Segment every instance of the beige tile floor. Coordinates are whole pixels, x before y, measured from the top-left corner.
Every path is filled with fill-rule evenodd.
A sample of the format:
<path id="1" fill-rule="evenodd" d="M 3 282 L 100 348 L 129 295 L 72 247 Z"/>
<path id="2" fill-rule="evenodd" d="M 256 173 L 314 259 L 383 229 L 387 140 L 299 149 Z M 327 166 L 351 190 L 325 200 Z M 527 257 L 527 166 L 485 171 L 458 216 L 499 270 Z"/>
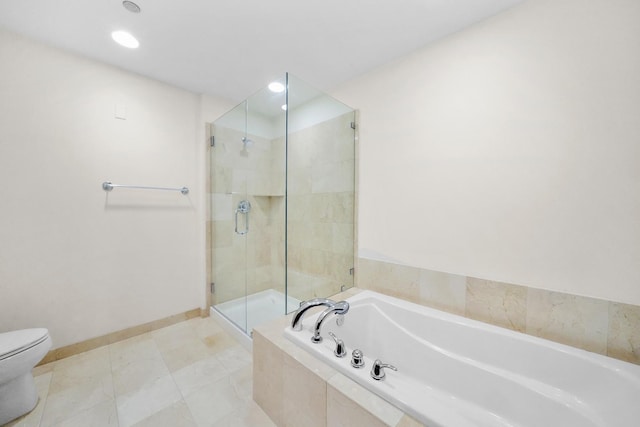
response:
<path id="1" fill-rule="evenodd" d="M 142 427 L 267 427 L 276 426 L 252 399 L 252 356 L 210 318 L 196 318 L 36 368 L 34 374 L 39 394 L 38 406 L 30 413 L 7 425 L 13 427 L 127 427 L 131 426 Z"/>

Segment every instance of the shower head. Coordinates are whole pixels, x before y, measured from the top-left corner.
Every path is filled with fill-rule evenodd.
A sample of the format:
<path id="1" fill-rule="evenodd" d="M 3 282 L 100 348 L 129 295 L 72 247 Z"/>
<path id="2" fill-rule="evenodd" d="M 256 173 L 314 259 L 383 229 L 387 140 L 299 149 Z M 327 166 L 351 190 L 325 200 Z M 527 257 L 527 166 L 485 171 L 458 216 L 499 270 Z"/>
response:
<path id="1" fill-rule="evenodd" d="M 249 150 L 248 150 L 253 144 L 253 140 L 250 139 L 245 136 L 241 138 L 243 145 L 242 149 L 240 151 L 240 155 L 243 157 L 248 157 L 249 155 Z"/>
<path id="2" fill-rule="evenodd" d="M 250 148 L 253 145 L 254 141 L 246 137 L 242 137 L 242 141 L 244 145 L 244 149 Z"/>
<path id="3" fill-rule="evenodd" d="M 133 2 L 128 0 L 124 0 L 122 3 L 125 8 L 129 11 L 133 13 L 140 13 L 141 9 L 140 8 L 137 4 Z"/>

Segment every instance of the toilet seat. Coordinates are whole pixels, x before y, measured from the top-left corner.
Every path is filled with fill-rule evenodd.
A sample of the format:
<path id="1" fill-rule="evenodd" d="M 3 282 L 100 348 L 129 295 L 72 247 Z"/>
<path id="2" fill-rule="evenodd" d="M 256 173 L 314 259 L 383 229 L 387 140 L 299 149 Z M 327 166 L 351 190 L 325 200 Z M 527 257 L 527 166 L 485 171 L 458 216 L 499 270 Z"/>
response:
<path id="1" fill-rule="evenodd" d="M 0 333 L 0 361 L 20 353 L 33 347 L 45 341 L 48 337 L 48 330 L 45 328 L 33 328 L 31 329 L 27 329 L 2 333 Z"/>

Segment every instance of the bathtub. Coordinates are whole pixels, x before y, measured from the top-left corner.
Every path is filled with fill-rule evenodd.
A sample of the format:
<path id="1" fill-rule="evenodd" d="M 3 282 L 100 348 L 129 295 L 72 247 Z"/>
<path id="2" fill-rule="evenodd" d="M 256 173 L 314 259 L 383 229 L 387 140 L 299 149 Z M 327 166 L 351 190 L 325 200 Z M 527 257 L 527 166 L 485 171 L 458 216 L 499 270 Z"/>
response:
<path id="1" fill-rule="evenodd" d="M 323 342 L 314 345 L 310 339 L 317 314 L 304 318 L 302 331 L 293 331 L 290 326 L 284 330 L 285 337 L 302 347 L 340 372 L 399 408 L 428 427 L 495 427 L 499 426 L 528 427 L 633 427 L 640 425 L 640 366 L 429 308 L 369 291 L 364 291 L 348 299 L 351 307 L 340 327 L 334 319 L 327 319 L 322 329 Z M 381 381 L 371 379 L 370 370 L 375 358 L 394 365 L 398 371 L 386 370 L 386 378 Z M 346 344 L 347 356 L 339 359 L 333 355 L 335 344 L 327 332 L 332 332 Z M 351 353 L 357 347 L 365 356 L 365 368 L 356 369 L 351 366 Z"/>

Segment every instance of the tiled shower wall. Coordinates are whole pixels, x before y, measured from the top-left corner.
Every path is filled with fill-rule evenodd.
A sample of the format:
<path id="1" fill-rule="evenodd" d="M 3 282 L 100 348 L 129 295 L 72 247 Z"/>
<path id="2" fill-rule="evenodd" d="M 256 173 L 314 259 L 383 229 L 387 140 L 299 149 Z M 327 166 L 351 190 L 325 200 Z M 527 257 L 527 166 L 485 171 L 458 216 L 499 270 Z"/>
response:
<path id="1" fill-rule="evenodd" d="M 341 291 L 341 286 L 352 287 L 353 280 L 350 270 L 354 265 L 354 180 L 355 168 L 354 131 L 351 127 L 354 117 L 354 113 L 348 113 L 316 125 L 290 134 L 288 148 L 288 223 L 287 227 L 288 253 L 288 291 L 290 295 L 301 300 L 332 295 Z"/>
<path id="2" fill-rule="evenodd" d="M 358 287 L 375 291 L 470 318 L 634 363 L 640 365 L 640 306 L 626 304 L 585 297 L 434 271 L 368 259 L 358 258 Z"/>
<path id="3" fill-rule="evenodd" d="M 245 134 L 234 129 L 215 127 L 216 145 L 212 157 L 211 202 L 212 220 L 209 225 L 213 244 L 212 280 L 216 283 L 215 304 L 244 296 L 246 271 L 246 293 L 250 294 L 267 289 L 274 289 L 284 292 L 285 198 L 285 141 L 283 136 L 271 140 L 248 134 L 253 143 L 247 150 L 243 150 L 242 138 Z M 354 265 L 354 192 L 355 168 L 354 131 L 350 125 L 354 120 L 354 113 L 348 113 L 288 135 L 288 226 L 287 230 L 288 252 L 288 294 L 301 300 L 335 294 L 345 287 L 354 286 L 351 269 Z M 245 238 L 235 235 L 234 212 L 236 205 L 246 197 L 252 205 L 250 215 L 250 231 Z"/>
<path id="4" fill-rule="evenodd" d="M 216 144 L 212 158 L 211 206 L 212 220 L 210 225 L 213 244 L 212 280 L 217 284 L 213 304 L 224 302 L 268 289 L 275 289 L 284 293 L 284 246 L 283 242 L 284 228 L 284 142 L 271 140 L 253 135 L 247 135 L 254 143 L 245 150 L 242 142 L 243 132 L 227 128 L 215 127 Z M 246 199 L 252 204 L 249 216 L 249 232 L 245 237 L 235 234 L 235 208 L 242 199 Z M 244 218 L 240 215 L 240 228 L 244 227 Z"/>

